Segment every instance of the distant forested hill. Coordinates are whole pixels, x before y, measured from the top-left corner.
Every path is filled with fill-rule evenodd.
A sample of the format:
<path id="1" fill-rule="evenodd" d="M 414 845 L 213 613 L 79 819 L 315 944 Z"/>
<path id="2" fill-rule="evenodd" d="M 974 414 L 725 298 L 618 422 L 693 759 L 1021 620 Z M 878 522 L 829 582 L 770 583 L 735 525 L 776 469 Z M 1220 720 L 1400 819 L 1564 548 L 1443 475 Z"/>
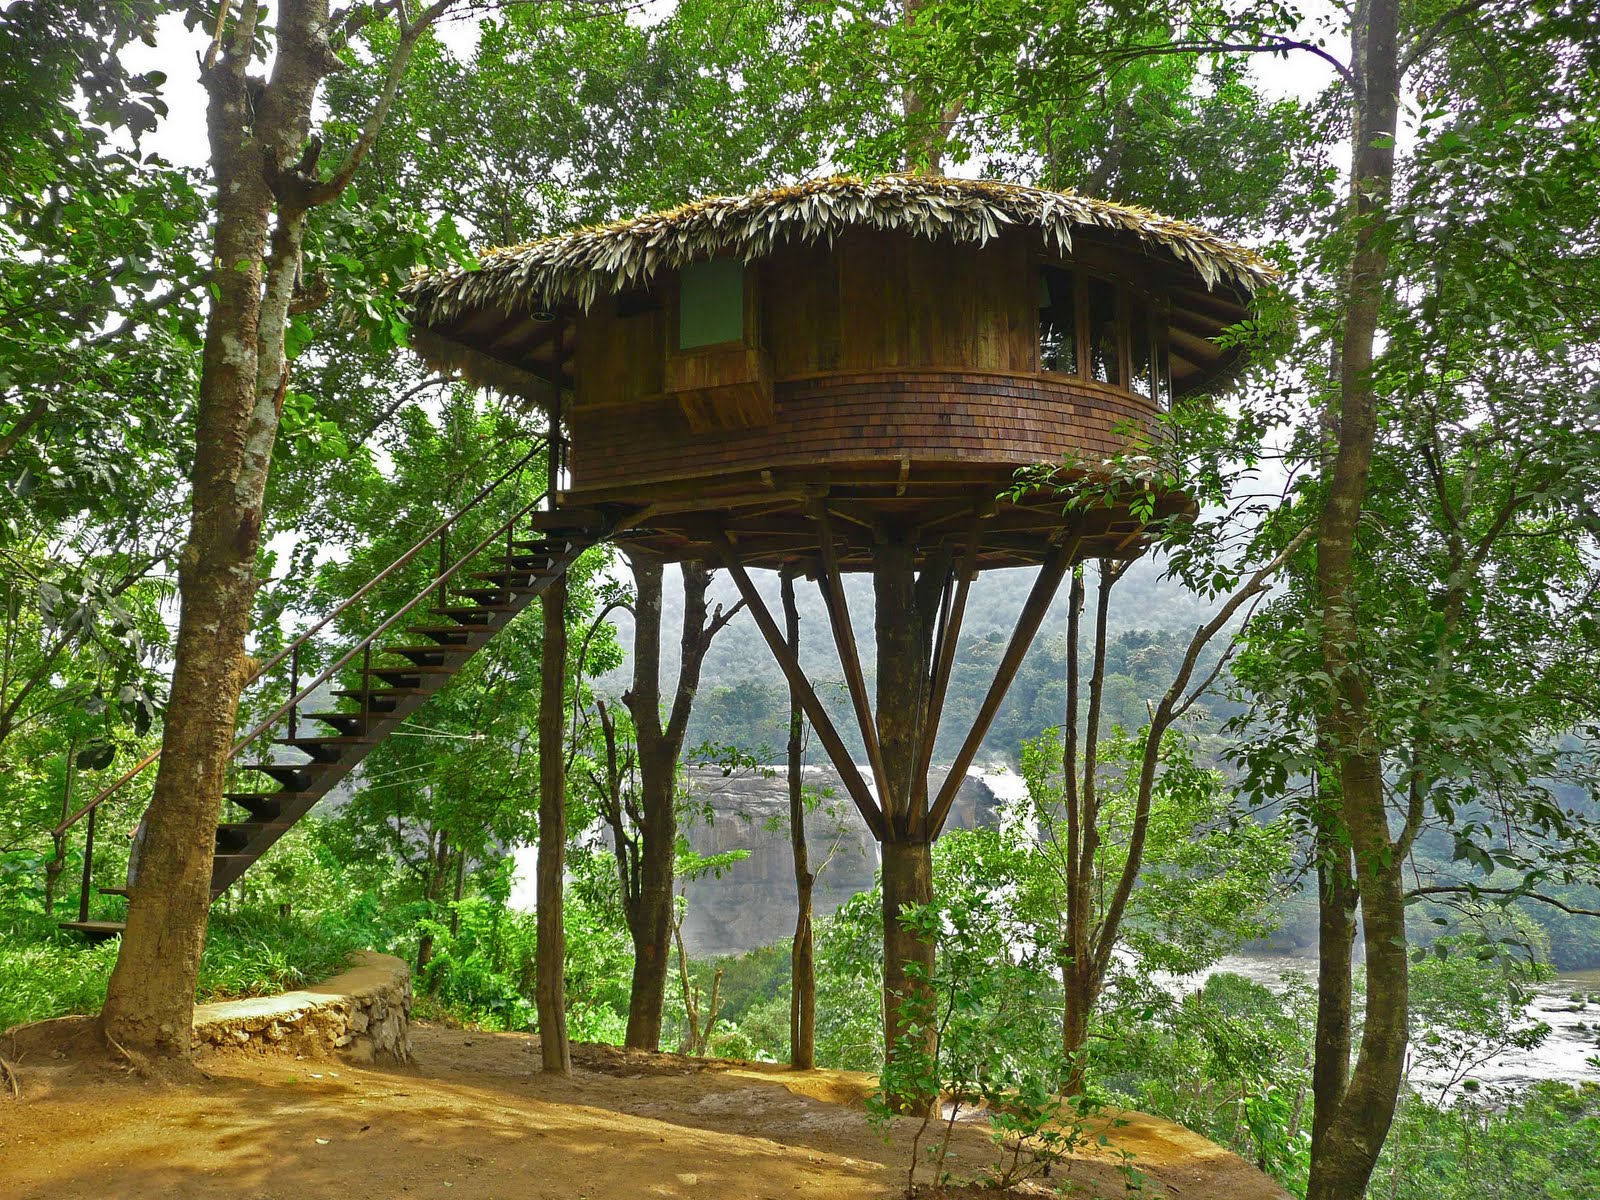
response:
<path id="1" fill-rule="evenodd" d="M 1113 591 L 1106 705 L 1108 721 L 1136 728 L 1146 719 L 1146 703 L 1165 689 L 1194 625 L 1210 616 L 1210 609 L 1178 584 L 1162 578 L 1159 561 L 1138 563 Z M 707 658 L 691 725 L 690 742 L 714 741 L 757 754 L 782 750 L 788 711 L 787 685 L 753 621 L 742 612 L 717 638 Z M 935 757 L 941 763 L 952 757 L 983 698 L 1036 573 L 1032 569 L 985 572 L 973 585 Z M 1064 585 L 985 742 L 980 763 L 1014 764 L 1023 740 L 1061 722 L 1065 696 L 1066 589 Z M 859 753 L 861 749 L 820 592 L 813 582 L 799 581 L 796 588 L 801 620 L 802 663 L 847 742 Z M 848 576 L 845 585 L 869 686 L 874 682 L 873 598 L 870 577 Z M 676 642 L 681 620 L 681 593 L 671 572 L 664 607 L 663 669 L 669 679 L 676 670 Z M 753 575 L 775 617 L 780 614 L 779 583 L 775 572 L 757 571 Z M 731 581 L 719 575 L 712 590 L 714 601 L 730 607 L 738 598 Z M 620 692 L 626 687 L 631 663 L 601 680 L 603 691 Z M 629 620 L 625 613 L 618 618 L 620 640 L 625 647 L 632 643 Z M 1210 706 L 1219 715 L 1221 699 Z"/>

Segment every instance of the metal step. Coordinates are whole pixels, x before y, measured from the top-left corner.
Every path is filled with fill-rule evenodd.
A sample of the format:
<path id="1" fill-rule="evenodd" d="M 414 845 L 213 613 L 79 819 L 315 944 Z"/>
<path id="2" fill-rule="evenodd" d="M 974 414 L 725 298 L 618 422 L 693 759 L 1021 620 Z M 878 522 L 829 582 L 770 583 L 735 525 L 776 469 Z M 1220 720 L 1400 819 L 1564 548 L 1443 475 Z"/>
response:
<path id="1" fill-rule="evenodd" d="M 393 689 L 408 688 L 421 691 L 421 681 L 425 678 L 435 676 L 451 676 L 457 673 L 460 668 L 453 666 L 374 666 L 364 669 L 367 677 L 381 679 Z M 403 682 L 408 680 L 416 680 L 412 683 Z"/>
<path id="2" fill-rule="evenodd" d="M 224 794 L 225 799 L 250 813 L 253 819 L 264 822 L 275 820 L 294 800 L 312 798 L 309 794 L 303 793 L 280 791 L 275 793 L 249 793 L 229 792 Z"/>
<path id="3" fill-rule="evenodd" d="M 468 655 L 478 648 L 473 646 L 448 647 L 437 644 L 428 645 L 399 645 L 382 647 L 381 653 L 407 659 L 418 666 L 438 666 L 445 665 L 448 658 Z"/>
<path id="4" fill-rule="evenodd" d="M 332 763 L 340 761 L 344 756 L 347 747 L 365 745 L 368 739 L 353 735 L 344 735 L 325 737 L 302 737 L 274 739 L 274 744 L 289 747 L 305 753 L 316 763 Z"/>
<path id="5" fill-rule="evenodd" d="M 332 764 L 314 762 L 297 764 L 262 762 L 264 763 L 241 764 L 239 769 L 256 771 L 265 774 L 278 781 L 284 790 L 301 792 L 309 790 L 309 785 Z"/>
<path id="6" fill-rule="evenodd" d="M 313 720 L 321 722 L 338 731 L 340 736 L 360 740 L 365 725 L 374 715 L 369 712 L 365 717 L 359 712 L 328 711 L 330 712 L 306 713 L 301 715 L 301 720 Z"/>
<path id="7" fill-rule="evenodd" d="M 394 711 L 400 702 L 407 697 L 429 694 L 426 690 L 418 687 L 381 687 L 370 689 L 339 689 L 332 693 L 335 697 L 352 699 L 359 703 L 366 703 L 369 714 L 381 716 Z"/>
<path id="8" fill-rule="evenodd" d="M 479 634 L 489 632 L 473 626 L 455 625 L 429 625 L 408 627 L 408 632 L 414 635 L 429 638 L 442 645 L 470 647 L 477 648 L 489 639 Z"/>
<path id="9" fill-rule="evenodd" d="M 514 613 L 520 611 L 522 606 L 502 603 L 448 606 L 429 609 L 433 614 L 450 616 L 466 625 L 477 628 L 486 627 L 496 613 Z"/>

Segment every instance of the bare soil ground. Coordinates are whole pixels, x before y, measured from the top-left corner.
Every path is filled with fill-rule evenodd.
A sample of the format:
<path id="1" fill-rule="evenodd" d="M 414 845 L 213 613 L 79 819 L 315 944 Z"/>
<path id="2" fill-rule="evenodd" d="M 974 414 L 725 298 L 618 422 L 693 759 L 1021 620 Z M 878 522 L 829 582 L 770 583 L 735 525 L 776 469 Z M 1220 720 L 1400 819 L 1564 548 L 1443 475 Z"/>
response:
<path id="1" fill-rule="evenodd" d="M 848 1200 L 902 1195 L 913 1123 L 902 1121 L 889 1145 L 868 1123 L 862 1103 L 872 1081 L 864 1075 L 621 1051 L 610 1047 L 574 1047 L 574 1074 L 566 1080 L 541 1073 L 535 1037 L 414 1026 L 416 1061 L 411 1067 L 358 1067 L 343 1061 L 216 1053 L 200 1060 L 205 1076 L 185 1084 L 151 1083 L 103 1062 L 91 1026 L 67 1022 L 0 1049 L 20 1073 L 20 1098 L 0 1089 L 0 1196 L 8 1200 L 223 1198 L 230 1200 L 355 1200 L 423 1197 L 456 1200 L 608 1200 L 612 1197 L 713 1197 L 735 1200 Z M 1105 1130 L 1145 1179 L 1143 1194 L 1194 1200 L 1280 1200 L 1285 1193 L 1240 1159 L 1174 1124 L 1127 1113 L 1127 1124 Z M 1093 1145 L 1049 1181 L 1076 1196 L 1124 1196 L 1129 1185 L 1115 1152 Z M 995 1157 L 985 1127 L 981 1122 L 959 1125 L 948 1169 L 973 1178 Z"/>

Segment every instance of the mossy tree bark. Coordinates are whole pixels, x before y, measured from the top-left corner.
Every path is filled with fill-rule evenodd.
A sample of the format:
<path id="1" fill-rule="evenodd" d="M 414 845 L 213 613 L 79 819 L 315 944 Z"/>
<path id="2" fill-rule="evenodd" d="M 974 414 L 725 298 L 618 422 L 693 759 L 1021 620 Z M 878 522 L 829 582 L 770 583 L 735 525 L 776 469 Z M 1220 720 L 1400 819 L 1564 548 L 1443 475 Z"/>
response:
<path id="1" fill-rule="evenodd" d="M 563 729 L 565 710 L 567 655 L 566 605 L 568 589 L 564 575 L 551 583 L 542 597 L 541 698 L 538 729 L 540 761 L 539 835 L 536 870 L 537 945 L 536 996 L 543 1068 L 547 1073 L 568 1074 L 572 1068 L 565 1012 L 564 974 L 565 952 L 564 913 L 564 873 L 566 834 L 566 778 Z"/>
<path id="2" fill-rule="evenodd" d="M 908 1035 L 933 1050 L 935 1030 L 926 1016 L 932 1009 L 931 982 L 935 965 L 935 944 L 905 925 L 900 916 L 904 907 L 930 905 L 933 897 L 927 778 L 918 778 L 930 651 L 915 570 L 914 547 L 908 542 L 887 542 L 878 546 L 874 562 L 877 685 L 876 724 L 888 791 L 881 799 L 887 833 L 882 845 L 882 907 L 884 930 L 883 1008 L 886 1053 L 892 1060 Z M 895 1097 L 908 1111 L 924 1108 L 931 1097 Z"/>
<path id="3" fill-rule="evenodd" d="M 1349 214 L 1355 245 L 1344 283 L 1334 459 L 1322 508 L 1317 547 L 1317 581 L 1322 614 L 1321 655 L 1333 689 L 1319 735 L 1331 749 L 1339 799 L 1338 812 L 1348 838 L 1367 961 L 1367 1006 L 1359 1052 L 1333 1112 L 1318 1112 L 1308 1191 L 1309 1200 L 1360 1200 L 1391 1124 L 1404 1068 L 1408 1015 L 1408 973 L 1403 870 L 1405 853 L 1391 837 L 1381 765 L 1366 688 L 1355 649 L 1359 639 L 1355 609 L 1355 536 L 1365 502 L 1377 427 L 1377 396 L 1373 376 L 1377 333 L 1389 268 L 1386 213 L 1392 189 L 1399 100 L 1399 7 L 1395 0 L 1358 0 L 1352 19 L 1353 150 Z M 1318 1028 L 1330 1038 L 1318 1053 L 1339 1053 L 1336 1013 L 1319 1014 Z M 1345 936 L 1336 913 L 1324 908 L 1330 939 L 1336 943 Z M 1322 1066 L 1324 1091 L 1333 1092 L 1337 1065 Z M 1343 1002 L 1337 988 L 1327 1003 Z M 1331 1096 L 1318 1095 L 1319 1109 Z"/>

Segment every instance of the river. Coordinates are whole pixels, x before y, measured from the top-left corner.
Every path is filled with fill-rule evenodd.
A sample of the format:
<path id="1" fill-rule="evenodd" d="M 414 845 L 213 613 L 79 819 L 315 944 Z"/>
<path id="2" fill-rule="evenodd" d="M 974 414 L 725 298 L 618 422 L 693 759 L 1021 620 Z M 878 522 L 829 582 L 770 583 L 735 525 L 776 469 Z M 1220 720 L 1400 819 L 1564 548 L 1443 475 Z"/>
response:
<path id="1" fill-rule="evenodd" d="M 1537 1048 L 1505 1050 L 1472 1071 L 1468 1077 L 1486 1088 L 1514 1091 L 1541 1079 L 1569 1082 L 1600 1081 L 1600 1070 L 1587 1059 L 1600 1056 L 1600 970 L 1566 971 L 1534 987 L 1526 1013 L 1528 1020 L 1540 1020 L 1552 1027 L 1549 1036 Z M 1170 982 L 1182 991 L 1197 989 L 1211 973 L 1230 972 L 1277 990 L 1282 987 L 1285 974 L 1297 973 L 1315 982 L 1316 958 L 1266 953 L 1244 953 L 1225 957 L 1210 971 Z M 1414 1065 L 1410 1081 L 1425 1093 L 1436 1088 L 1439 1082 Z"/>

